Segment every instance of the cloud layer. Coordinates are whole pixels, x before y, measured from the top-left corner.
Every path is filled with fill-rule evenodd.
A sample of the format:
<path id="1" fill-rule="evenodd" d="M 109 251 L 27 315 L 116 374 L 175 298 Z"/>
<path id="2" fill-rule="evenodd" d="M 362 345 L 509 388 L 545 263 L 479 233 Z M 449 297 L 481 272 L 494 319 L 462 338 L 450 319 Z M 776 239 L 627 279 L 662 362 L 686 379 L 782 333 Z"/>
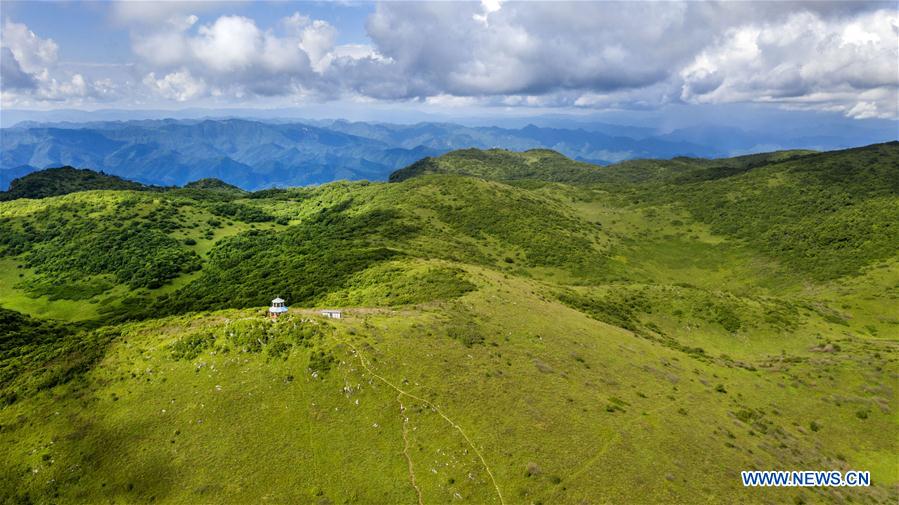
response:
<path id="1" fill-rule="evenodd" d="M 105 79 L 90 80 L 80 73 L 63 73 L 58 71 L 58 45 L 51 39 L 45 39 L 38 36 L 25 25 L 5 19 L 0 37 L 0 87 L 3 103 L 19 103 L 23 97 L 26 103 L 43 102 L 55 102 L 74 104 L 107 99 L 113 95 L 114 83 Z"/>
<path id="2" fill-rule="evenodd" d="M 364 25 L 369 43 L 342 44 L 340 31 L 326 20 L 295 14 L 266 27 L 249 17 L 229 15 L 200 19 L 210 4 L 114 3 L 112 19 L 130 27 L 135 78 L 127 83 L 93 78 L 82 74 L 62 75 L 57 67 L 58 45 L 31 32 L 25 25 L 5 20 L 2 44 L 3 100 L 128 100 L 129 96 L 150 94 L 160 100 L 183 102 L 212 99 L 233 103 L 260 97 L 280 97 L 295 102 L 339 99 L 416 101 L 427 104 L 499 104 L 509 106 L 651 108 L 671 103 L 768 103 L 782 107 L 837 111 L 854 118 L 897 118 L 899 77 L 899 15 L 893 4 L 866 3 L 650 2 L 503 3 L 493 0 L 480 3 L 403 2 L 379 4 Z"/>

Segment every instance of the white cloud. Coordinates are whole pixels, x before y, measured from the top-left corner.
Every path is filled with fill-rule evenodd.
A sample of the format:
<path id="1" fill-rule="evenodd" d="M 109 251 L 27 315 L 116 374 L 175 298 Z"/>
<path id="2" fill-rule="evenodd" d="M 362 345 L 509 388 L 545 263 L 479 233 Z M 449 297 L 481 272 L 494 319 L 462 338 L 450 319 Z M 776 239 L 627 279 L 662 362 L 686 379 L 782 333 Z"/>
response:
<path id="1" fill-rule="evenodd" d="M 64 72 L 58 68 L 58 44 L 51 39 L 41 38 L 24 24 L 14 22 L 7 18 L 4 22 L 0 43 L 0 80 L 2 84 L 2 103 L 9 105 L 37 102 L 56 102 L 81 103 L 86 100 L 101 101 L 116 95 L 118 86 L 109 80 L 94 81 L 80 73 Z"/>
<path id="2" fill-rule="evenodd" d="M 744 25 L 730 29 L 718 40 L 695 57 L 679 74 L 683 80 L 682 97 L 686 101 L 704 103 L 755 102 L 779 103 L 801 107 L 841 111 L 853 118 L 899 117 L 895 91 L 899 83 L 899 45 L 897 41 L 899 18 L 895 10 L 880 10 L 863 14 L 848 22 L 843 18 L 830 20 L 810 12 L 797 13 L 777 22 Z"/>
<path id="3" fill-rule="evenodd" d="M 41 39 L 25 25 L 6 19 L 3 24 L 3 29 L 0 35 L 0 45 L 7 48 L 12 52 L 22 69 L 27 72 L 36 72 L 56 62 L 58 55 L 58 45 L 51 39 Z"/>
<path id="4" fill-rule="evenodd" d="M 9 48 L 5 47 L 0 47 L 0 87 L 9 90 L 27 90 L 35 88 L 37 84 L 34 76 L 24 71 L 15 56 Z"/>
<path id="5" fill-rule="evenodd" d="M 387 3 L 379 5 L 366 26 L 381 59 L 378 65 L 359 60 L 343 81 L 357 93 L 385 93 L 378 98 L 424 98 L 444 95 L 500 98 L 502 103 L 513 105 L 648 108 L 681 101 L 704 103 L 735 102 L 766 102 L 782 106 L 838 110 L 855 117 L 897 117 L 895 91 L 899 74 L 897 48 L 898 23 L 895 9 L 875 10 L 878 4 L 734 3 L 671 2 L 663 3 L 524 3 L 502 4 L 487 2 L 479 4 Z M 854 106 L 863 103 L 874 104 L 875 112 Z M 393 86 L 377 86 L 374 81 L 399 83 Z"/>
<path id="6" fill-rule="evenodd" d="M 336 29 L 327 22 L 320 20 L 315 20 L 302 29 L 299 46 L 308 56 L 313 68 L 318 72 L 324 71 L 327 67 L 329 62 L 326 58 L 334 48 L 337 35 Z"/>
<path id="7" fill-rule="evenodd" d="M 482 13 L 475 13 L 471 18 L 485 26 L 489 26 L 489 15 L 494 12 L 501 10 L 501 0 L 481 0 Z"/>
<path id="8" fill-rule="evenodd" d="M 199 97 L 205 93 L 207 86 L 201 79 L 196 79 L 186 70 L 182 70 L 170 73 L 161 78 L 157 78 L 154 72 L 148 74 L 143 78 L 143 83 L 157 93 L 165 98 L 183 102 Z"/>
<path id="9" fill-rule="evenodd" d="M 175 66 L 187 60 L 189 48 L 186 39 L 181 31 L 173 30 L 167 30 L 135 38 L 132 45 L 133 52 L 153 65 L 162 67 Z"/>
<path id="10" fill-rule="evenodd" d="M 206 85 L 191 88 L 195 93 L 239 98 L 278 95 L 311 95 L 329 96 L 336 91 L 334 84 L 340 79 L 330 72 L 332 64 L 338 61 L 344 63 L 362 58 L 376 59 L 377 55 L 369 45 L 336 45 L 338 31 L 328 23 L 295 13 L 277 23 L 283 29 L 281 34 L 274 29 L 261 29 L 253 19 L 241 16 L 221 16 L 207 24 L 192 22 L 180 25 L 169 23 L 157 31 L 138 30 L 132 37 L 134 50 L 154 77 L 144 80 L 149 88 L 161 96 L 171 99 L 184 96 L 178 89 L 171 89 L 164 79 L 168 77 L 183 79 L 185 71 L 195 80 Z"/>
<path id="11" fill-rule="evenodd" d="M 190 47 L 196 58 L 212 70 L 218 72 L 231 72 L 245 70 L 254 64 L 262 53 L 262 34 L 253 21 L 247 18 L 238 16 L 224 16 L 219 18 L 211 25 L 199 27 L 199 36 L 190 40 Z"/>
<path id="12" fill-rule="evenodd" d="M 484 0 L 477 2 L 388 2 L 379 4 L 364 25 L 369 41 L 346 44 L 333 24 L 297 12 L 266 26 L 249 17 L 208 12 L 233 10 L 233 4 L 210 2 L 124 2 L 110 5 L 113 19 L 129 26 L 135 62 L 117 74 L 57 63 L 59 48 L 53 40 L 40 38 L 24 25 L 5 20 L 2 35 L 4 98 L 14 94 L 56 100 L 63 96 L 102 100 L 149 91 L 164 100 L 185 101 L 214 97 L 222 103 L 269 97 L 403 101 L 463 107 L 486 104 L 511 107 L 658 108 L 670 103 L 764 103 L 786 108 L 838 111 L 852 118 L 897 117 L 899 14 L 884 4 L 859 3 L 725 2 L 512 2 Z"/>

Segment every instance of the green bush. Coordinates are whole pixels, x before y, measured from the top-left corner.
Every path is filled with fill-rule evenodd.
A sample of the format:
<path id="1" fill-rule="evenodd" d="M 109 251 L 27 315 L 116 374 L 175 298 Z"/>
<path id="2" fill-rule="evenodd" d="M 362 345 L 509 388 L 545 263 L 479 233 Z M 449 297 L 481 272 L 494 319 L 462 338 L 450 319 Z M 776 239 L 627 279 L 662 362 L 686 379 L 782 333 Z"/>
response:
<path id="1" fill-rule="evenodd" d="M 329 352 L 319 350 L 314 352 L 310 355 L 308 367 L 310 372 L 315 373 L 320 376 L 328 372 L 334 364 L 335 360 L 334 356 Z"/>
<path id="2" fill-rule="evenodd" d="M 275 218 L 271 215 L 256 207 L 232 202 L 220 202 L 209 205 L 209 210 L 214 214 L 221 217 L 231 218 L 248 223 L 253 223 L 273 221 Z"/>
<path id="3" fill-rule="evenodd" d="M 447 334 L 449 337 L 458 341 L 467 347 L 483 344 L 485 339 L 475 324 L 471 322 L 466 322 L 456 321 L 447 330 Z"/>
<path id="4" fill-rule="evenodd" d="M 202 333 L 185 336 L 180 338 L 170 346 L 171 357 L 176 360 L 193 360 L 205 350 L 213 345 L 215 341 L 215 336 L 209 333 Z"/>
<path id="5" fill-rule="evenodd" d="M 267 347 L 267 353 L 270 357 L 275 358 L 282 358 L 286 360 L 290 351 L 292 347 L 291 343 L 284 341 L 280 340 L 272 343 Z"/>

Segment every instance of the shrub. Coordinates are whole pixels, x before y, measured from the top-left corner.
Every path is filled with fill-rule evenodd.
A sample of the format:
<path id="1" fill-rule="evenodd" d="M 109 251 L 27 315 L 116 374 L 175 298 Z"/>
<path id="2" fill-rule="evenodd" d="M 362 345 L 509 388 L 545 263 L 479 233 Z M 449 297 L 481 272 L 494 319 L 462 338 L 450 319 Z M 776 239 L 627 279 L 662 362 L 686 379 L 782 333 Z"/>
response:
<path id="1" fill-rule="evenodd" d="M 525 477 L 532 477 L 540 475 L 541 469 L 539 465 L 533 462 L 529 462 L 526 466 L 525 473 Z"/>
<path id="2" fill-rule="evenodd" d="M 290 343 L 283 341 L 276 341 L 267 346 L 267 353 L 270 357 L 275 358 L 282 358 L 286 360 L 292 347 Z"/>
<path id="3" fill-rule="evenodd" d="M 170 353 L 172 358 L 176 360 L 192 360 L 199 356 L 203 351 L 211 346 L 215 341 L 215 337 L 209 333 L 202 333 L 180 337 L 177 341 L 170 345 Z"/>
<path id="4" fill-rule="evenodd" d="M 457 324 L 450 327 L 447 331 L 448 336 L 460 342 L 467 347 L 471 347 L 483 343 L 485 339 L 483 335 L 479 332 L 477 327 L 472 323 L 468 323 L 464 324 Z"/>
<path id="5" fill-rule="evenodd" d="M 329 352 L 319 350 L 314 352 L 310 355 L 308 367 L 309 371 L 321 375 L 322 375 L 328 372 L 331 368 L 335 360 L 334 356 Z"/>
<path id="6" fill-rule="evenodd" d="M 215 215 L 223 217 L 230 218 L 249 223 L 267 222 L 274 220 L 274 217 L 258 208 L 233 202 L 219 202 L 209 206 L 209 210 Z"/>

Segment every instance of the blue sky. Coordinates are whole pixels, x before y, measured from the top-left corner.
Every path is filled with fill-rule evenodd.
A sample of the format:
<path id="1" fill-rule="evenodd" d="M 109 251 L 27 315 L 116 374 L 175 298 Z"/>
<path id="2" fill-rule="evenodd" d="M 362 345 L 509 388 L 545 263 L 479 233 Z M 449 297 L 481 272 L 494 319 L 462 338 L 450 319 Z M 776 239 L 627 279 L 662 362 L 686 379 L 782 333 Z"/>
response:
<path id="1" fill-rule="evenodd" d="M 646 121 L 689 122 L 690 117 L 794 118 L 798 126 L 825 116 L 830 121 L 896 121 L 899 78 L 899 16 L 894 2 L 523 2 L 245 2 L 2 2 L 0 43 L 2 106 L 7 109 L 288 109 L 335 116 L 440 115 L 450 117 L 568 114 Z"/>

